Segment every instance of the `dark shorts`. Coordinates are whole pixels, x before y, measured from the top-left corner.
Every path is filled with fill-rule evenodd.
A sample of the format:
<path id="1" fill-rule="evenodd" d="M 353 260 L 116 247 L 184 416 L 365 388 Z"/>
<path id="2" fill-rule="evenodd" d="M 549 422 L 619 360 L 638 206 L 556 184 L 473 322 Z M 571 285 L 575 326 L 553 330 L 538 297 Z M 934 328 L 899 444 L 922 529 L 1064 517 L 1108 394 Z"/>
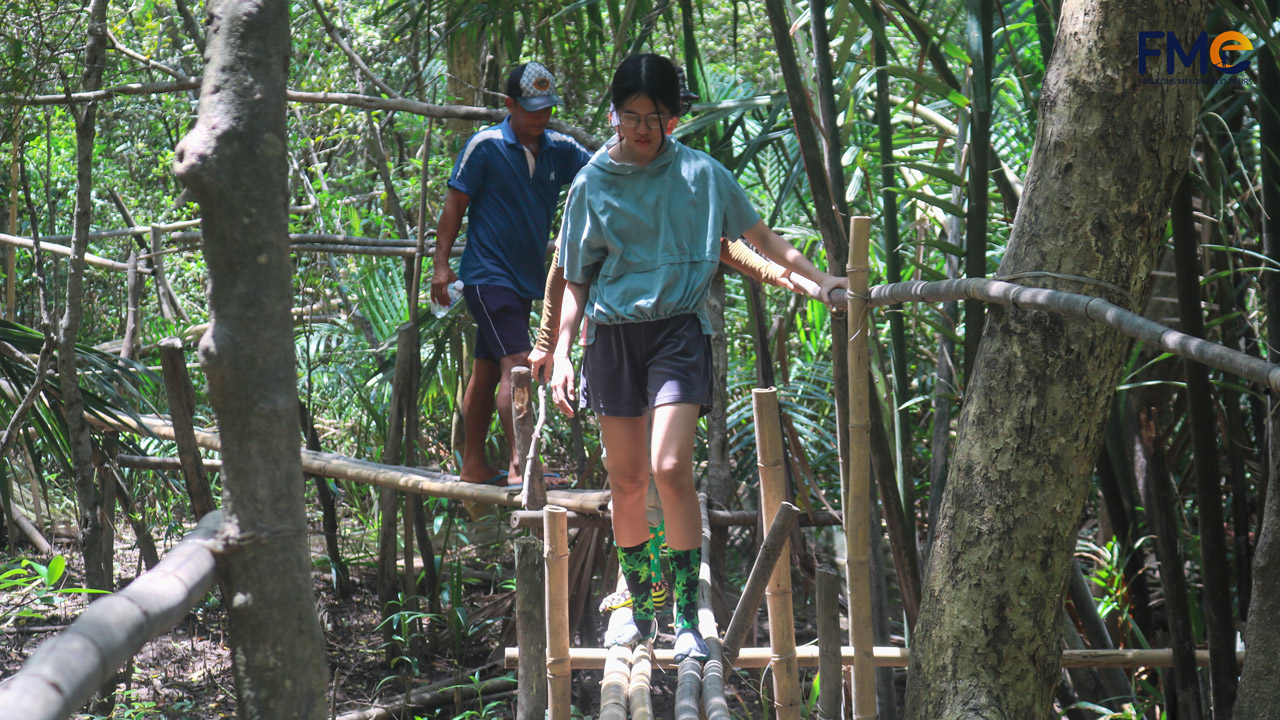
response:
<path id="1" fill-rule="evenodd" d="M 477 337 L 474 356 L 479 359 L 497 362 L 503 357 L 529 352 L 532 348 L 529 335 L 529 323 L 532 301 L 521 297 L 514 290 L 496 285 L 464 285 L 463 296 L 469 310 L 477 325 Z"/>
<path id="2" fill-rule="evenodd" d="M 712 403 L 712 380 L 710 340 L 702 331 L 697 315 L 682 315 L 661 320 L 613 325 L 596 325 L 594 341 L 585 349 L 583 397 L 588 407 L 602 416 L 641 417 L 659 405 L 675 403 L 693 403 L 701 406 L 700 416 L 710 412 Z"/>

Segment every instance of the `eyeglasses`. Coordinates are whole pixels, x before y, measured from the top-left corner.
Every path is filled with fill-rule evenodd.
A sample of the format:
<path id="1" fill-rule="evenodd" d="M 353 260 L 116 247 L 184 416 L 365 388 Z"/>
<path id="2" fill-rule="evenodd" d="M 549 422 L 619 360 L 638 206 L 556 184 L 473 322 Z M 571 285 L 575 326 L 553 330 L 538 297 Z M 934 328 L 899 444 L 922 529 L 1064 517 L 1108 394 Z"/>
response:
<path id="1" fill-rule="evenodd" d="M 622 112 L 619 116 L 619 121 L 622 126 L 629 128 L 636 128 L 640 126 L 642 116 L 637 113 L 629 112 Z M 654 113 L 642 117 L 647 128 L 655 130 L 659 129 L 664 125 L 664 120 L 661 113 Z"/>

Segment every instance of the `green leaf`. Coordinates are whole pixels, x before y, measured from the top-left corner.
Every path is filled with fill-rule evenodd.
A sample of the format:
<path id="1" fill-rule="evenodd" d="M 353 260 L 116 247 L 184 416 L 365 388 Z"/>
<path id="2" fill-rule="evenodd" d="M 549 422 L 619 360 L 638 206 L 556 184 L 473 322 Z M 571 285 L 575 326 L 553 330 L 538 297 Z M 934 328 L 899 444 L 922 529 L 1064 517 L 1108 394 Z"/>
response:
<path id="1" fill-rule="evenodd" d="M 924 192 L 900 188 L 888 188 L 889 191 L 910 197 L 921 201 L 938 208 L 951 215 L 958 217 L 964 217 L 964 211 L 958 206 L 937 196 Z"/>
<path id="2" fill-rule="evenodd" d="M 966 108 L 971 101 L 961 93 L 949 87 L 939 79 L 929 76 L 910 68 L 896 65 L 890 65 L 882 68 L 891 75 L 909 80 L 918 84 L 929 90 L 939 97 L 945 99 L 957 107 Z"/>

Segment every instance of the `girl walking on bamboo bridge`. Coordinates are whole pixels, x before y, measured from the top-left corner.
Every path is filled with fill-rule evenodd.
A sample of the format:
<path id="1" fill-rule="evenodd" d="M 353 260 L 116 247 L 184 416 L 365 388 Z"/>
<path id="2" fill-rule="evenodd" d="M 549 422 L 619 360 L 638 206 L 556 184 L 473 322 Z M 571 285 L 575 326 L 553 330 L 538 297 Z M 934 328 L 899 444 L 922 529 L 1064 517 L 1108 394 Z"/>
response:
<path id="1" fill-rule="evenodd" d="M 613 529 L 622 571 L 632 598 L 638 641 L 650 641 L 655 634 L 645 497 L 651 471 L 661 497 L 673 575 L 677 659 L 708 656 L 697 622 L 697 579 L 701 556 L 701 519 L 693 480 L 693 450 L 698 417 L 710 411 L 713 383 L 706 302 L 720 256 L 720 238 L 742 236 L 771 259 L 819 284 L 823 301 L 848 281 L 820 271 L 797 249 L 766 226 L 731 173 L 709 155 L 682 145 L 667 134 L 682 111 L 679 71 L 668 59 L 651 53 L 627 57 L 616 70 L 610 89 L 616 134 L 575 178 L 564 213 L 559 261 L 566 277 L 551 383 L 556 405 L 573 416 L 574 373 L 569 354 L 584 313 L 589 321 L 583 364 L 582 404 L 598 414 L 612 497 Z"/>

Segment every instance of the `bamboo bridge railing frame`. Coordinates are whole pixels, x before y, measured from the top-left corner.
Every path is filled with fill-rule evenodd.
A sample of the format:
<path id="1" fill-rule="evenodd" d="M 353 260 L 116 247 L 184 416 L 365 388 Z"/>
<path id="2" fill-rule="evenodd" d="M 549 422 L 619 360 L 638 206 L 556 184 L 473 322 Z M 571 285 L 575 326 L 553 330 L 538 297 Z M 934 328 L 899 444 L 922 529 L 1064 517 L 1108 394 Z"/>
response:
<path id="1" fill-rule="evenodd" d="M 910 301 L 939 302 L 966 298 L 1094 320 L 1169 353 L 1200 362 L 1280 391 L 1280 366 L 1165 327 L 1099 297 L 1020 285 L 999 279 L 966 279 L 931 282 L 908 282 L 868 288 L 870 219 L 858 217 L 851 219 L 850 292 L 844 297 L 850 320 L 849 376 L 869 378 L 869 309 Z M 97 602 L 65 632 L 45 643 L 21 670 L 0 687 L 0 712 L 19 697 L 23 717 L 65 718 L 98 687 L 99 664 L 48 662 L 68 654 L 67 648 L 89 649 L 106 663 L 127 660 L 143 643 L 165 631 L 164 623 L 195 606 L 212 582 L 213 553 L 207 541 L 218 515 L 211 513 L 181 546 L 179 557 L 204 552 L 211 567 L 183 579 L 188 592 L 181 598 L 165 597 L 170 604 L 149 616 L 145 607 L 155 599 L 137 596 L 149 586 L 141 577 L 115 597 L 141 607 L 144 617 L 135 617 L 111 630 L 100 616 L 121 603 Z M 853 667 L 854 717 L 875 717 L 873 667 L 906 667 L 908 649 L 872 646 L 869 613 L 870 564 L 868 560 L 870 487 L 868 382 L 850 382 L 850 461 L 843 487 L 850 616 L 850 643 L 839 650 L 841 665 Z M 455 476 L 421 469 L 382 465 L 330 453 L 302 450 L 302 466 L 308 475 L 352 480 L 408 492 L 521 508 L 521 497 L 514 491 L 462 482 Z M 1068 650 L 1063 652 L 1062 667 L 1166 667 L 1172 665 L 1172 650 Z M 173 426 L 164 418 L 144 416 L 133 419 L 93 416 L 89 420 L 101 429 L 146 434 L 174 440 Z M 549 491 L 546 501 L 582 516 L 606 513 L 609 491 Z M 557 685 L 574 669 L 604 668 L 607 651 L 598 648 L 571 648 L 557 654 Z M 671 650 L 637 651 L 630 659 L 632 716 L 650 663 L 673 667 Z M 777 662 L 777 652 L 769 648 L 742 648 L 732 662 L 739 668 L 760 668 Z M 818 647 L 796 647 L 793 657 L 797 666 L 812 667 L 820 661 Z M 202 449 L 221 451 L 218 434 L 197 429 L 195 438 Z M 703 628 L 717 656 L 721 651 L 713 620 L 703 619 Z M 49 710 L 42 716 L 25 703 L 34 697 Z M 516 648 L 506 648 L 506 667 L 517 667 Z M 738 524 L 738 516 L 712 514 L 721 524 Z M 1197 665 L 1208 665 L 1208 651 L 1195 651 Z M 565 602 L 564 595 L 548 595 L 546 604 Z M 556 534 L 565 532 L 565 514 L 559 515 Z M 702 689 L 704 707 L 716 696 Z M 709 593 L 709 574 L 704 563 L 706 589 Z M 534 518 L 521 516 L 522 526 Z M 704 517 L 704 533 L 711 524 Z"/>

